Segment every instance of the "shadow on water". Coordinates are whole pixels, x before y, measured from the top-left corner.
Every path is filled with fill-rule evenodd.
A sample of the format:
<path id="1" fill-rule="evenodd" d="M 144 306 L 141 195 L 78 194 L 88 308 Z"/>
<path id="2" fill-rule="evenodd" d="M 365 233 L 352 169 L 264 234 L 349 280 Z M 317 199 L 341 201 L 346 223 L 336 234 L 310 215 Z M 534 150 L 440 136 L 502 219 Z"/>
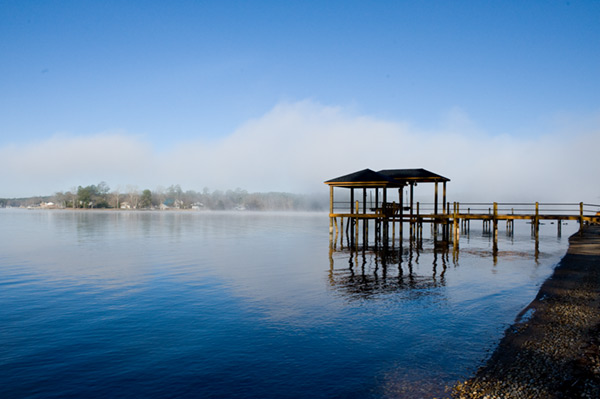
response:
<path id="1" fill-rule="evenodd" d="M 429 245 L 423 246 L 412 241 L 398 247 L 384 246 L 363 247 L 358 250 L 351 248 L 344 248 L 337 250 L 332 246 L 330 250 L 329 284 L 341 294 L 351 299 L 369 299 L 401 291 L 412 291 L 409 296 L 440 294 L 434 289 L 446 286 L 446 272 L 451 262 L 448 246 L 440 245 Z"/>
<path id="2" fill-rule="evenodd" d="M 47 397 L 125 397 L 259 397 L 263 398 L 308 397 L 415 398 L 445 397 L 445 387 L 471 374 L 501 337 L 505 327 L 534 296 L 540 283 L 551 273 L 553 260 L 564 252 L 552 233 L 550 242 L 540 241 L 541 262 L 537 265 L 528 226 L 513 242 L 501 236 L 498 266 L 493 262 L 490 238 L 475 229 L 461 239 L 460 255 L 446 242 L 427 237 L 420 241 L 391 240 L 389 246 L 329 246 L 321 216 L 290 216 L 241 213 L 143 212 L 70 212 L 12 211 L 3 213 L 0 238 L 0 318 L 2 322 L 4 351 L 0 384 L 0 397 L 33 397 L 41 385 Z M 90 381 L 101 381 L 101 386 L 88 385 Z"/>
<path id="3" fill-rule="evenodd" d="M 447 282 L 446 275 L 448 270 L 458 266 L 455 257 L 453 261 L 451 247 L 429 240 L 418 242 L 408 240 L 402 244 L 393 246 L 379 246 L 335 249 L 332 245 L 329 253 L 330 267 L 327 280 L 335 293 L 350 303 L 364 301 L 371 303 L 390 300 L 413 304 L 433 302 L 448 302 L 447 294 L 445 290 Z M 372 397 L 405 398 L 447 397 L 447 381 L 452 379 L 445 370 L 434 370 L 428 365 L 416 365 L 410 368 L 401 362 L 392 366 L 378 377 L 378 388 L 372 392 Z M 421 344 L 418 338 L 415 344 L 418 348 Z"/>

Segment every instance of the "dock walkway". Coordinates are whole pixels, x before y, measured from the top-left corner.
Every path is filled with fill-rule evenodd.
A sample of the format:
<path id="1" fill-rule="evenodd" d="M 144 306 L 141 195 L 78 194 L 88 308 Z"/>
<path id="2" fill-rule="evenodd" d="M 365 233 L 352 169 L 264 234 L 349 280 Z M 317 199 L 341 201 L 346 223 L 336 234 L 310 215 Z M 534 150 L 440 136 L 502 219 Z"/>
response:
<path id="1" fill-rule="evenodd" d="M 390 225 L 393 233 L 391 238 L 395 239 L 396 230 L 402 240 L 404 223 L 409 225 L 409 238 L 419 239 L 422 234 L 423 224 L 431 224 L 434 239 L 439 236 L 442 241 L 452 242 L 455 247 L 459 244 L 461 231 L 468 231 L 472 221 L 482 221 L 483 229 L 494 236 L 494 248 L 497 249 L 499 222 L 505 222 L 508 234 L 514 232 L 514 220 L 526 220 L 531 224 L 532 234 L 537 238 L 539 234 L 539 225 L 544 221 L 557 221 L 557 233 L 560 235 L 563 221 L 577 221 L 580 225 L 600 223 L 600 205 L 581 203 L 462 203 L 456 202 L 450 203 L 439 213 L 430 213 L 431 204 L 421 204 L 417 201 L 416 206 L 402 207 L 395 203 L 377 202 L 374 207 L 356 200 L 354 203 L 343 202 L 332 205 L 330 215 L 332 236 L 335 228 L 336 237 L 340 236 L 339 220 L 342 231 L 345 219 L 349 245 L 357 243 L 359 238 L 359 223 L 363 224 L 363 244 L 368 238 L 369 222 L 373 221 L 376 241 L 384 241 L 389 240 Z M 342 212 L 336 211 L 340 208 L 351 211 Z M 339 238 L 343 239 L 344 231 Z"/>

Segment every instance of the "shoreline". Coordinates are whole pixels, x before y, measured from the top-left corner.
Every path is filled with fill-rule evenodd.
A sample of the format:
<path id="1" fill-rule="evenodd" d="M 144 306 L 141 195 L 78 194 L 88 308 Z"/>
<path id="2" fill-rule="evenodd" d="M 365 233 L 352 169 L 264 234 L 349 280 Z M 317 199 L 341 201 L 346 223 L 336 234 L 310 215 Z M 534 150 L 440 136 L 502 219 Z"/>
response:
<path id="1" fill-rule="evenodd" d="M 536 297 L 517 317 L 515 323 L 506 330 L 504 336 L 489 360 L 470 379 L 458 383 L 452 388 L 451 397 L 460 399 L 479 398 L 600 398 L 600 225 L 584 226 L 583 234 L 576 233 L 569 238 L 569 248 L 550 277 L 543 283 Z"/>

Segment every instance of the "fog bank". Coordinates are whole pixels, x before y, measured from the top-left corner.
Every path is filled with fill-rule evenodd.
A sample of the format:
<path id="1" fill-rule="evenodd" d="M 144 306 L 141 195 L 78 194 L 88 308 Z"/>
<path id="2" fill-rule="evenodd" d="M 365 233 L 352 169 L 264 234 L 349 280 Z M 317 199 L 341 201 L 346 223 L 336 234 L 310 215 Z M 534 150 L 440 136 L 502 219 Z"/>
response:
<path id="1" fill-rule="evenodd" d="M 246 122 L 230 134 L 220 139 L 177 142 L 169 149 L 155 148 L 143 135 L 120 131 L 101 132 L 94 135 L 58 134 L 46 140 L 23 145 L 13 145 L 0 148 L 0 197 L 41 195 L 105 181 L 112 187 L 134 184 L 144 189 L 179 183 L 184 189 L 243 189 L 260 192 L 279 191 L 298 193 L 316 193 L 326 191 L 325 180 L 361 169 L 424 168 L 450 178 L 448 194 L 450 200 L 471 201 L 573 201 L 600 202 L 600 188 L 598 184 L 597 150 L 600 146 L 600 117 L 594 115 L 583 123 L 562 118 L 548 125 L 547 131 L 524 137 L 509 134 L 497 136 L 489 135 L 469 119 L 468 114 L 456 108 L 442 117 L 439 129 L 425 132 L 407 122 L 384 120 L 338 107 L 326 106 L 310 101 L 279 104 L 260 117 Z M 419 188 L 418 194 L 429 196 L 429 188 Z"/>

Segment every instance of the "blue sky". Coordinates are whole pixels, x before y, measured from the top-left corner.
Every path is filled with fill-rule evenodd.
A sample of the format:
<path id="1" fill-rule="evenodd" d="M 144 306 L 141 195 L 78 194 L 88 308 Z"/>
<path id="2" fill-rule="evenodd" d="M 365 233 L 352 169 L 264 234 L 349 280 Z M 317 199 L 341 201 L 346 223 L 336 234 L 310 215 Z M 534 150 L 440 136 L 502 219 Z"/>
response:
<path id="1" fill-rule="evenodd" d="M 544 188 L 579 171 L 567 164 L 581 160 L 575 143 L 597 144 L 600 133 L 600 1 L 143 1 L 0 1 L 0 165 L 0 196 L 40 195 L 106 180 L 112 187 L 130 184 L 153 187 L 179 183 L 189 189 L 241 187 L 250 190 L 319 191 L 323 180 L 363 168 L 423 167 L 451 177 L 464 197 L 470 192 L 468 183 L 484 184 L 490 173 L 515 174 L 508 181 L 523 187 L 518 193 L 525 198 L 540 192 L 523 192 L 543 174 Z M 600 169 L 594 161 L 578 165 L 589 169 L 572 188 L 574 199 L 600 202 L 600 190 L 589 182 Z M 491 147 L 510 153 L 512 168 Z M 566 170 L 564 176 L 551 169 L 559 161 Z M 394 149 L 412 142 L 408 153 Z M 489 195 L 503 194 L 489 186 Z M 540 193 L 555 197 L 555 189 Z M 375 147 L 386 149 L 374 155 Z"/>

